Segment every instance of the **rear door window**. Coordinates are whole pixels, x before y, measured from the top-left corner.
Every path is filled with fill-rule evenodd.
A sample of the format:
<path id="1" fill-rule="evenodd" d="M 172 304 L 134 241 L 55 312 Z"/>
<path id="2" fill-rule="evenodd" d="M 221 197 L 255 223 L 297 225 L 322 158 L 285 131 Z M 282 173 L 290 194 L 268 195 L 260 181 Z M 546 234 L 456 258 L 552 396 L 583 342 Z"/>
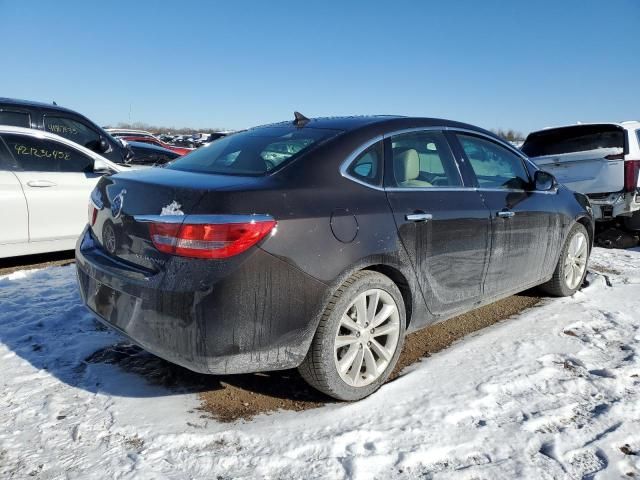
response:
<path id="1" fill-rule="evenodd" d="M 47 116 L 44 117 L 44 126 L 46 131 L 59 135 L 83 146 L 90 149 L 95 149 L 100 138 L 100 134 L 92 128 L 80 122 L 73 119 L 59 116 Z"/>
<path id="2" fill-rule="evenodd" d="M 6 143 L 18 169 L 25 171 L 52 172 L 90 172 L 93 168 L 93 159 L 70 147 L 54 141 L 21 135 L 3 134 L 2 136 Z"/>
<path id="3" fill-rule="evenodd" d="M 393 176 L 389 185 L 394 187 L 411 188 L 457 187 L 462 185 L 461 178 L 448 142 L 441 131 L 423 131 L 404 134 L 391 137 L 390 141 L 393 172 Z"/>
<path id="4" fill-rule="evenodd" d="M 530 183 L 529 176 L 522 159 L 514 153 L 492 141 L 472 135 L 456 134 L 463 150 L 470 163 L 480 188 L 519 189 L 526 189 Z"/>
<path id="5" fill-rule="evenodd" d="M 0 110 L 0 125 L 6 125 L 30 128 L 30 115 L 25 112 L 20 112 L 4 110 Z"/>
<path id="6" fill-rule="evenodd" d="M 625 145 L 624 130 L 616 125 L 577 125 L 568 127 L 550 129 L 532 133 L 528 136 L 521 149 L 528 157 L 535 157 L 551 155 L 558 155 L 586 151 L 615 148 L 623 150 Z"/>

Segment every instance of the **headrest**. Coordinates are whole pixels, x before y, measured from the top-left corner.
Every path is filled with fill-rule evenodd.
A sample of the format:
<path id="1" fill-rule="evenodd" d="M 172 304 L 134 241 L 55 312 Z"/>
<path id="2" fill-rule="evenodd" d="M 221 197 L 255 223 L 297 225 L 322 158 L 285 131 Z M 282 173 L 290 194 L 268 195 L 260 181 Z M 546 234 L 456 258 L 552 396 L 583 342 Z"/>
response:
<path id="1" fill-rule="evenodd" d="M 408 181 L 414 180 L 419 177 L 420 159 L 416 149 L 407 149 L 398 153 L 394 152 L 394 171 L 397 183 L 401 184 Z"/>

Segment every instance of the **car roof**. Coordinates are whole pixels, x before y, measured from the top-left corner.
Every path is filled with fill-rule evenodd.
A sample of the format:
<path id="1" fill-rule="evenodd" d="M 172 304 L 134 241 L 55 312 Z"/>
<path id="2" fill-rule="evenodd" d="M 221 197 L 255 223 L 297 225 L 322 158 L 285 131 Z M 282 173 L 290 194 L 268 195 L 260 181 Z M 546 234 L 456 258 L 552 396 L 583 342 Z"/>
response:
<path id="1" fill-rule="evenodd" d="M 640 129 L 640 121 L 623 121 L 625 122 L 621 122 L 621 125 L 626 128 L 629 129 Z"/>
<path id="2" fill-rule="evenodd" d="M 3 97 L 0 97 L 0 106 L 5 105 L 10 105 L 18 107 L 22 107 L 40 109 L 55 111 L 63 111 L 69 113 L 79 115 L 77 112 L 68 108 L 57 105 L 51 103 L 47 103 L 28 100 L 15 99 Z"/>
<path id="3" fill-rule="evenodd" d="M 476 126 L 460 122 L 445 119 L 428 117 L 412 117 L 393 115 L 371 115 L 367 116 L 354 116 L 322 117 L 310 118 L 307 122 L 302 124 L 301 128 L 333 129 L 338 130 L 349 131 L 370 128 L 381 131 L 391 131 L 400 129 L 438 127 L 449 127 L 470 130 L 480 132 L 498 138 L 493 133 Z M 293 120 L 260 126 L 254 128 L 282 127 L 294 125 Z"/>
<path id="4" fill-rule="evenodd" d="M 621 127 L 625 129 L 630 130 L 640 128 L 640 121 L 624 121 L 622 122 L 603 122 L 583 123 L 579 123 L 563 125 L 558 126 L 546 127 L 542 129 L 530 132 L 529 135 L 550 131 L 563 129 L 568 128 L 593 127 L 602 126 L 610 126 Z"/>

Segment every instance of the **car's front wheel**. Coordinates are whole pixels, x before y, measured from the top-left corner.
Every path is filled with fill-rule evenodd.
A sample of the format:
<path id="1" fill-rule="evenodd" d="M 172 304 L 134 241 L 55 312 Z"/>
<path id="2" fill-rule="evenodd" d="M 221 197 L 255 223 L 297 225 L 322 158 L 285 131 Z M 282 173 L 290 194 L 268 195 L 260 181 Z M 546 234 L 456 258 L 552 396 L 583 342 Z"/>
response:
<path id="1" fill-rule="evenodd" d="M 544 291 L 555 296 L 569 296 L 576 292 L 581 286 L 587 271 L 587 264 L 590 252 L 590 245 L 589 236 L 586 229 L 582 224 L 576 223 L 569 232 L 552 278 L 546 283 L 541 286 Z"/>
<path id="2" fill-rule="evenodd" d="M 387 277 L 375 271 L 361 271 L 353 275 L 338 289 L 326 307 L 308 353 L 299 370 L 304 379 L 315 388 L 339 400 L 358 400 L 371 394 L 384 383 L 395 366 L 404 341 L 406 318 L 404 302 L 398 287 Z"/>

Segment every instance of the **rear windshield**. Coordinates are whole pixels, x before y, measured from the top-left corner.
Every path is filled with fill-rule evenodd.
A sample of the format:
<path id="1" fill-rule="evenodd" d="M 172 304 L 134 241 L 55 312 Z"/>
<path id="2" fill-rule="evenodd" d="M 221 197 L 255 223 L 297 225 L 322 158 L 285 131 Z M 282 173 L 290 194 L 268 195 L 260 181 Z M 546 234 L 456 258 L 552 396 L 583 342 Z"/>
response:
<path id="1" fill-rule="evenodd" d="M 530 157 L 562 154 L 608 148 L 624 148 L 624 130 L 614 125 L 578 125 L 576 126 L 545 130 L 530 134 L 520 149 Z"/>
<path id="2" fill-rule="evenodd" d="M 194 172 L 239 175 L 264 175 L 275 169 L 284 163 L 302 155 L 318 144 L 337 135 L 342 132 L 337 130 L 302 128 L 292 127 L 265 127 L 238 133 L 219 139 L 191 153 L 172 162 L 167 168 Z"/>

